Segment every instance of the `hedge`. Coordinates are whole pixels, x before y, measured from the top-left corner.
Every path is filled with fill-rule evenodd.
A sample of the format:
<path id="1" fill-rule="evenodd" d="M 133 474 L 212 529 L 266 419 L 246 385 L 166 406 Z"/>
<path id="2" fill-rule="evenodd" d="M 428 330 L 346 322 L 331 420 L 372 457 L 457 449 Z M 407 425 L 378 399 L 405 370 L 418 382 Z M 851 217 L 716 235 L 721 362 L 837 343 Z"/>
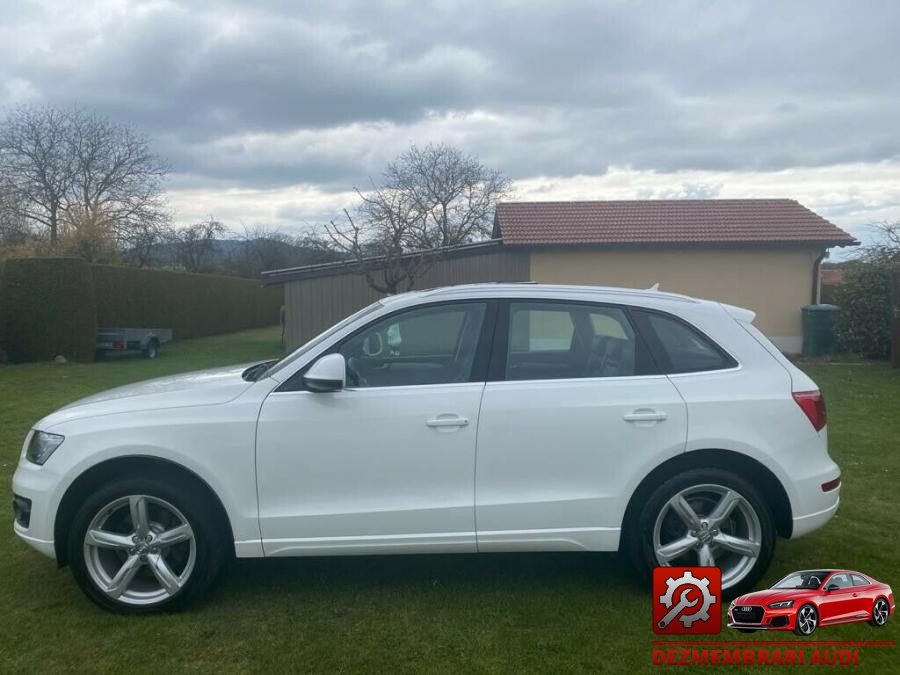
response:
<path id="1" fill-rule="evenodd" d="M 96 324 L 96 305 L 90 267 L 84 260 L 73 258 L 32 258 L 5 260 L 0 275 L 0 335 L 4 336 L 3 348 L 10 362 L 49 360 L 60 354 L 71 360 L 88 361 L 93 359 Z"/>
<path id="2" fill-rule="evenodd" d="M 835 290 L 832 301 L 840 307 L 836 323 L 837 338 L 842 350 L 863 355 L 868 358 L 885 359 L 890 355 L 892 310 L 891 289 L 891 272 L 888 266 L 875 263 L 865 263 L 859 262 L 846 267 L 841 284 Z"/>
<path id="3" fill-rule="evenodd" d="M 98 326 L 172 328 L 177 339 L 189 338 L 233 332 L 249 328 L 278 324 L 282 297 L 281 288 L 261 288 L 257 281 L 233 277 L 184 273 L 162 270 L 97 265 L 91 267 L 97 298 L 97 320 Z"/>
<path id="4" fill-rule="evenodd" d="M 4 336 L 0 345 L 11 362 L 49 360 L 60 354 L 73 361 L 93 360 L 96 327 L 171 328 L 176 339 L 206 336 L 277 324 L 282 301 L 281 288 L 262 288 L 257 281 L 240 278 L 89 264 L 80 259 L 54 258 L 8 259 L 0 270 L 0 336 Z"/>

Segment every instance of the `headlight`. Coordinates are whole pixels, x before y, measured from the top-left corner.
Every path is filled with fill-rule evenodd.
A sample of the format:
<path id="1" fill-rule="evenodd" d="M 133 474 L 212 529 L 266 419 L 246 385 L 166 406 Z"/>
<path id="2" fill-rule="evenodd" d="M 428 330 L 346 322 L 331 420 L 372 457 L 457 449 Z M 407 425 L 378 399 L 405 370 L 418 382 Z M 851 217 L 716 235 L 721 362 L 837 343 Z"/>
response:
<path id="1" fill-rule="evenodd" d="M 730 607 L 733 608 L 736 604 L 736 599 L 733 599 L 730 604 Z"/>
<path id="2" fill-rule="evenodd" d="M 32 436 L 26 452 L 26 457 L 29 461 L 42 466 L 64 440 L 64 436 L 40 431 L 35 431 Z"/>
<path id="3" fill-rule="evenodd" d="M 789 601 L 785 601 L 768 604 L 767 607 L 772 609 L 779 608 L 788 608 L 793 606 L 794 602 L 793 599 Z"/>

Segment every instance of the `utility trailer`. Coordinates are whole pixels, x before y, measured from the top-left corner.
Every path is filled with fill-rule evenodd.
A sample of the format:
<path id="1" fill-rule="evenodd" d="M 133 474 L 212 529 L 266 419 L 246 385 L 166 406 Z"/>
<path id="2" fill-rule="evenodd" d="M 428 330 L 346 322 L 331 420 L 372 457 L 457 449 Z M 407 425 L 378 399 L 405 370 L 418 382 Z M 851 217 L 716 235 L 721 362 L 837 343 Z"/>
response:
<path id="1" fill-rule="evenodd" d="M 99 328 L 96 335 L 95 348 L 95 355 L 97 359 L 102 359 L 108 352 L 133 351 L 142 351 L 147 358 L 154 358 L 158 355 L 161 345 L 170 342 L 173 337 L 172 329 L 130 328 Z"/>

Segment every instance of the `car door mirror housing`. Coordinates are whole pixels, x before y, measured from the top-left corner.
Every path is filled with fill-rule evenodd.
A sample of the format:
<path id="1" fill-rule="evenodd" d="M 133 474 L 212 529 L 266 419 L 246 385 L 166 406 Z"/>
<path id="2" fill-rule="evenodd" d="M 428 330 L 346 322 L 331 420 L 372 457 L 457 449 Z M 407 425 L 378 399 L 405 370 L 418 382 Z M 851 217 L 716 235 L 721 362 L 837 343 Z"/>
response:
<path id="1" fill-rule="evenodd" d="M 835 591 L 840 589 L 840 586 L 836 584 L 829 584 L 825 589 L 826 591 L 831 592 Z"/>
<path id="2" fill-rule="evenodd" d="M 308 390 L 315 392 L 333 392 L 342 390 L 346 384 L 346 363 L 344 357 L 340 354 L 335 353 L 323 356 L 316 361 L 303 376 L 303 383 Z"/>

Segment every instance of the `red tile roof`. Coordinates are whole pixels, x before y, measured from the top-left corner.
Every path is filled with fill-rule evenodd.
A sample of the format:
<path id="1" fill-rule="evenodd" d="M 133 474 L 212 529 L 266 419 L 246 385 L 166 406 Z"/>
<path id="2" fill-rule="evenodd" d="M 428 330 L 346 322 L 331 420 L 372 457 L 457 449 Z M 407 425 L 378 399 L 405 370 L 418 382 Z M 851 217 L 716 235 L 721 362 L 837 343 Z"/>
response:
<path id="1" fill-rule="evenodd" d="M 494 237 L 502 237 L 504 245 L 622 245 L 633 244 L 806 242 L 829 246 L 844 246 L 858 243 L 851 235 L 795 201 L 786 199 L 723 199 L 719 200 L 666 200 L 555 202 L 508 202 L 499 204 L 495 212 Z"/>

